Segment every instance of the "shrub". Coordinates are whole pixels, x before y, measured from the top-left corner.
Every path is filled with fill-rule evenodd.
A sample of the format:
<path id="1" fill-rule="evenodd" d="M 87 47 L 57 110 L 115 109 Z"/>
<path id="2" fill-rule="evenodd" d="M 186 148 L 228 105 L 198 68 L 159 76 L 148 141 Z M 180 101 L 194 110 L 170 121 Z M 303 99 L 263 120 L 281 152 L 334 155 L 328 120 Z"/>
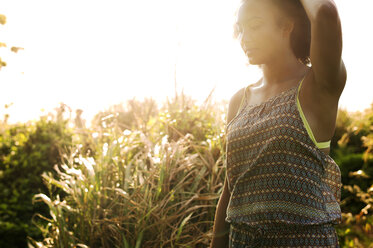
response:
<path id="1" fill-rule="evenodd" d="M 364 113 L 358 112 L 348 115 L 345 113 L 340 115 L 337 126 L 342 127 L 344 124 L 344 132 L 338 142 L 338 146 L 334 153 L 335 159 L 341 170 L 343 187 L 341 196 L 342 224 L 338 226 L 337 230 L 342 247 L 372 247 L 371 240 L 373 240 L 373 230 L 372 232 L 373 220 L 372 210 L 373 202 L 373 158 L 372 154 L 373 150 L 373 103 L 370 108 L 365 110 Z"/>
<path id="2" fill-rule="evenodd" d="M 41 118 L 39 121 L 22 124 L 9 125 L 0 135 L 0 224 L 0 247 L 25 247 L 27 244 L 27 236 L 38 238 L 42 237 L 40 231 L 36 226 L 32 224 L 32 216 L 37 212 L 47 214 L 48 210 L 45 205 L 40 204 L 32 205 L 32 198 L 36 193 L 47 192 L 42 180 L 41 175 L 44 171 L 52 171 L 54 165 L 60 162 L 59 157 L 62 148 L 71 146 L 71 134 L 66 127 L 66 122 L 59 122 L 49 121 L 45 118 Z"/>

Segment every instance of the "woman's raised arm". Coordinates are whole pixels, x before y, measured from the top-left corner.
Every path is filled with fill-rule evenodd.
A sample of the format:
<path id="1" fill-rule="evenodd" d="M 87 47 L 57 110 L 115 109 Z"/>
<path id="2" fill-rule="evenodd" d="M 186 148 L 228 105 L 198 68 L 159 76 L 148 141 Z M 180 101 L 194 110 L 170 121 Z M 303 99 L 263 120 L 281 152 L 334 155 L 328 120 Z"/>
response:
<path id="1" fill-rule="evenodd" d="M 339 96 L 343 90 L 346 81 L 347 75 L 345 66 L 341 57 L 342 51 L 342 31 L 341 24 L 337 8 L 333 0 L 300 0 L 304 8 L 311 23 L 311 43 L 310 58 L 312 65 L 315 83 L 318 84 L 319 88 L 326 90 L 329 94 Z"/>

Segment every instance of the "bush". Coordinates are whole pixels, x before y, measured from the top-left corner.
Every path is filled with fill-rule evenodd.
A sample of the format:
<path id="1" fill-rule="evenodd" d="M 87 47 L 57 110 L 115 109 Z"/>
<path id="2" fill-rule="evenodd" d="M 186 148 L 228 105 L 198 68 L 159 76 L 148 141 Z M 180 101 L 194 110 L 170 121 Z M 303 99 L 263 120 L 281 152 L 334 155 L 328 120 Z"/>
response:
<path id="1" fill-rule="evenodd" d="M 41 238 L 41 232 L 36 226 L 32 224 L 32 217 L 37 212 L 48 214 L 48 208 L 41 204 L 32 205 L 32 198 L 35 194 L 47 191 L 40 175 L 45 171 L 52 171 L 54 165 L 60 163 L 59 155 L 63 148 L 69 147 L 72 143 L 71 134 L 66 127 L 66 122 L 57 123 L 42 117 L 39 121 L 33 123 L 19 124 L 10 126 L 0 134 L 0 231 L 0 247 L 26 247 L 27 243 L 27 236 L 37 238 Z"/>
<path id="2" fill-rule="evenodd" d="M 371 108 L 364 111 L 364 113 L 359 112 L 348 114 L 344 111 L 340 112 L 337 121 L 338 131 L 343 130 L 340 134 L 341 138 L 338 141 L 338 145 L 333 154 L 334 157 L 341 170 L 343 187 L 341 196 L 342 222 L 337 229 L 340 241 L 341 247 L 372 247 L 371 240 L 373 240 L 373 217 L 372 213 L 373 199 L 373 158 L 372 154 L 373 150 L 373 103 Z"/>

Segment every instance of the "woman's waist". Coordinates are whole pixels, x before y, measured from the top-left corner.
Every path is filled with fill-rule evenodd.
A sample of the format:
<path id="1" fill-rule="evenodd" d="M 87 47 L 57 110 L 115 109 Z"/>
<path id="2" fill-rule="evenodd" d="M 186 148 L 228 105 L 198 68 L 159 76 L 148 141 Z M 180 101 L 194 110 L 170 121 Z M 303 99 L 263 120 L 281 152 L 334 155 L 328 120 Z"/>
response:
<path id="1" fill-rule="evenodd" d="M 329 223 L 332 224 L 339 224 L 342 218 L 340 208 L 329 209 L 322 205 L 319 208 L 310 206 L 294 204 L 282 201 L 260 202 L 248 204 L 243 203 L 240 205 L 233 205 L 230 199 L 226 212 L 226 221 L 230 223 L 245 223 L 252 226 L 268 226 L 270 227 L 280 225 L 298 225 L 296 226 L 320 225 Z"/>
<path id="2" fill-rule="evenodd" d="M 335 230 L 335 223 L 331 223 L 329 222 L 325 223 L 309 224 L 298 224 L 281 222 L 277 223 L 272 222 L 270 223 L 255 224 L 243 222 L 230 222 L 231 228 L 249 233 L 258 235 L 271 234 L 283 234 L 300 233 L 304 232 L 310 234 L 315 232 Z"/>

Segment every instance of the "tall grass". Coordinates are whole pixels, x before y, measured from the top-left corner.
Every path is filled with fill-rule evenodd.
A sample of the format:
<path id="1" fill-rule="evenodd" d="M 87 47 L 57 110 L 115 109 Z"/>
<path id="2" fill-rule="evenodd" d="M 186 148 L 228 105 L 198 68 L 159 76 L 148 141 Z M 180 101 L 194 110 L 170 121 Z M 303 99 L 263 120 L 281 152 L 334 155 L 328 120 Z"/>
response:
<path id="1" fill-rule="evenodd" d="M 30 240 L 30 246 L 37 247 L 166 247 L 206 247 L 210 241 L 215 209 L 223 184 L 224 176 L 224 137 L 223 126 L 224 111 L 206 101 L 202 107 L 197 108 L 194 103 L 183 96 L 171 100 L 156 117 L 148 119 L 145 127 L 121 130 L 115 120 L 97 130 L 87 130 L 88 136 L 75 138 L 78 142 L 72 153 L 64 155 L 64 165 L 55 167 L 58 177 L 53 177 L 51 173 L 44 173 L 43 178 L 50 191 L 49 196 L 40 193 L 34 197 L 34 201 L 41 201 L 49 206 L 50 216 L 35 215 L 35 220 L 45 219 L 47 225 L 41 226 L 45 237 L 43 241 Z M 87 153 L 83 145 L 79 145 L 83 138 L 93 152 Z M 56 190 L 62 191 L 58 195 Z"/>

